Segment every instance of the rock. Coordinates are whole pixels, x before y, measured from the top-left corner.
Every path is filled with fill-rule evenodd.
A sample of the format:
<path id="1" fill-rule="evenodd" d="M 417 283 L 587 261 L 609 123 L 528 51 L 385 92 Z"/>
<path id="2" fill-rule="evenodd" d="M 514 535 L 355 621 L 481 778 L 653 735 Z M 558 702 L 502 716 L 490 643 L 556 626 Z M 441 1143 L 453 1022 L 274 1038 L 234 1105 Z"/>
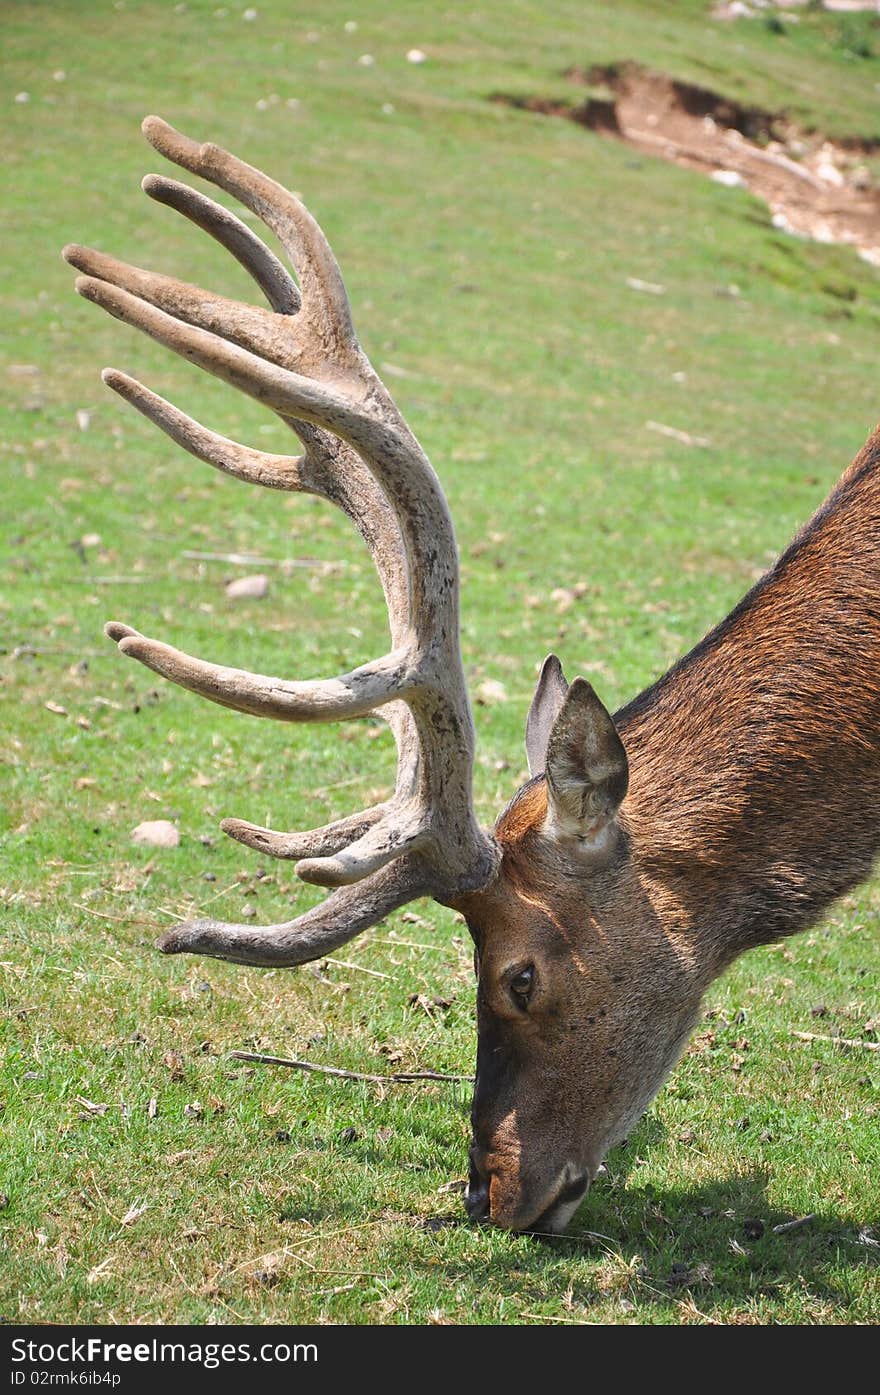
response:
<path id="1" fill-rule="evenodd" d="M 262 599 L 268 594 L 269 582 L 266 574 L 255 574 L 235 579 L 227 584 L 225 589 L 227 597 L 234 599 Z"/>
<path id="2" fill-rule="evenodd" d="M 636 277 L 630 276 L 626 278 L 626 284 L 630 289 L 641 292 L 657 295 L 661 295 L 665 294 L 666 289 L 664 285 L 657 283 L 649 282 Z"/>
<path id="3" fill-rule="evenodd" d="M 742 188 L 747 187 L 745 179 L 736 171 L 723 169 L 719 169 L 712 172 L 711 178 L 716 182 L 726 187 L 737 188 Z"/>
<path id="4" fill-rule="evenodd" d="M 165 848 L 178 847 L 180 840 L 179 832 L 174 824 L 167 820 L 144 821 L 131 831 L 131 840 L 138 844 Z"/>
<path id="5" fill-rule="evenodd" d="M 478 685 L 475 691 L 475 700 L 478 705 L 489 706 L 505 702 L 508 696 L 504 685 L 496 680 L 488 679 Z"/>

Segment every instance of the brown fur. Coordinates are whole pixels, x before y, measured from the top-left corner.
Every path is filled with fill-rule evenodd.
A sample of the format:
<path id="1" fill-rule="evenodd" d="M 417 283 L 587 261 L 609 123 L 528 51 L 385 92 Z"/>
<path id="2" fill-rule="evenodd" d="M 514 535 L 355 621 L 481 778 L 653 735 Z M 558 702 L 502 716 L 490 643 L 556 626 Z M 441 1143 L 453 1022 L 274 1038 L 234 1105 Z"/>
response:
<path id="1" fill-rule="evenodd" d="M 743 950 L 803 929 L 871 870 L 880 837 L 880 432 L 874 434 L 827 501 L 776 564 L 723 623 L 664 677 L 615 716 L 629 762 L 629 791 L 613 826 L 611 842 L 597 853 L 547 835 L 547 782 L 536 777 L 518 792 L 495 826 L 503 858 L 491 887 L 459 901 L 475 939 L 479 959 L 477 1085 L 473 1109 L 472 1193 L 486 1183 L 489 1218 L 516 1228 L 565 1223 L 565 1208 L 552 1209 L 564 1163 L 592 1177 L 603 1155 L 645 1108 L 680 1054 L 708 984 Z M 512 972 L 534 965 L 536 992 L 524 1011 L 509 989 Z"/>

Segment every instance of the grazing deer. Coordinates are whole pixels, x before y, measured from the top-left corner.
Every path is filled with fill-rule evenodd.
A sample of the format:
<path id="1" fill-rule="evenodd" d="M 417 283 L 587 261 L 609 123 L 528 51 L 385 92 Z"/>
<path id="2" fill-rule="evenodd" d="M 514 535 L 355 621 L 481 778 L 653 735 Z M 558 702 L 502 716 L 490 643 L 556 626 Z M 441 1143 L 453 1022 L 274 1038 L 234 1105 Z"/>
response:
<path id="1" fill-rule="evenodd" d="M 81 247 L 66 248 L 80 294 L 273 409 L 303 443 L 300 456 L 266 454 L 217 436 L 120 371 L 105 371 L 106 383 L 193 455 L 242 481 L 320 496 L 338 505 L 357 526 L 375 561 L 387 603 L 392 643 L 386 655 L 327 681 L 288 681 L 203 662 L 116 621 L 105 628 L 120 650 L 167 678 L 228 708 L 285 721 L 337 721 L 382 712 L 397 742 L 398 764 L 395 794 L 381 804 L 307 833 L 280 832 L 229 818 L 224 832 L 261 853 L 294 861 L 300 878 L 333 890 L 323 903 L 290 922 L 263 927 L 196 920 L 165 934 L 160 948 L 264 966 L 298 965 L 328 954 L 413 898 L 427 895 L 464 913 L 476 947 L 478 1046 L 467 1211 L 515 1230 L 563 1230 L 607 1153 L 645 1110 L 683 1050 L 706 988 L 742 951 L 803 929 L 871 871 L 880 829 L 880 436 L 873 436 L 819 512 L 730 615 L 662 678 L 612 718 L 584 678 L 568 683 L 555 655 L 545 661 L 525 728 L 530 781 L 518 791 L 490 834 L 478 826 L 471 797 L 474 732 L 459 646 L 457 554 L 447 505 L 431 466 L 358 345 L 337 263 L 313 218 L 284 188 L 214 145 L 199 145 L 151 117 L 143 129 L 159 153 L 238 198 L 276 233 L 295 266 L 299 285 L 253 232 L 227 210 L 181 183 L 150 175 L 144 190 L 203 228 L 232 253 L 254 278 L 272 309 L 246 306 Z"/>

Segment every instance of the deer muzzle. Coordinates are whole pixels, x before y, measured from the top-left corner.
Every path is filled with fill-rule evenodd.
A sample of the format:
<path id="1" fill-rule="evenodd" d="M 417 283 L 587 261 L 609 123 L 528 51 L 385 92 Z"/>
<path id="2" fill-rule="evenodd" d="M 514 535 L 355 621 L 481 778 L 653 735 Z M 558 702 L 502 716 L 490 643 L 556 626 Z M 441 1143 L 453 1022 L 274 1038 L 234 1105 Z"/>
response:
<path id="1" fill-rule="evenodd" d="M 540 1184 L 536 1182 L 529 1184 L 505 1174 L 501 1169 L 493 1169 L 489 1158 L 474 1145 L 470 1151 L 469 1179 L 465 1197 L 465 1207 L 470 1219 L 479 1222 L 487 1221 L 509 1230 L 557 1234 L 565 1229 L 589 1189 L 592 1175 L 568 1161 L 557 1174 Z"/>

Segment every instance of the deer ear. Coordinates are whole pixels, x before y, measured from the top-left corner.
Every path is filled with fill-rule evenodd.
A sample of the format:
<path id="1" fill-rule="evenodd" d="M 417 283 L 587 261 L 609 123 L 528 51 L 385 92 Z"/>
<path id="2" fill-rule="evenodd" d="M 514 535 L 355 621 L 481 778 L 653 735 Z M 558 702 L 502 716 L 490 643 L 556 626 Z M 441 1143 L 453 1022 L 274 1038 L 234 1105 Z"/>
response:
<path id="1" fill-rule="evenodd" d="M 575 837 L 591 841 L 613 819 L 626 793 L 628 785 L 628 763 L 626 753 L 612 718 L 588 682 L 579 676 L 571 685 L 550 732 L 546 755 L 546 775 L 548 791 L 548 834 L 557 837 Z"/>
<path id="2" fill-rule="evenodd" d="M 565 700 L 569 688 L 564 676 L 560 661 L 556 655 L 550 654 L 544 661 L 526 722 L 525 742 L 530 775 L 534 777 L 544 772 L 546 765 L 547 746 L 551 731 Z"/>

